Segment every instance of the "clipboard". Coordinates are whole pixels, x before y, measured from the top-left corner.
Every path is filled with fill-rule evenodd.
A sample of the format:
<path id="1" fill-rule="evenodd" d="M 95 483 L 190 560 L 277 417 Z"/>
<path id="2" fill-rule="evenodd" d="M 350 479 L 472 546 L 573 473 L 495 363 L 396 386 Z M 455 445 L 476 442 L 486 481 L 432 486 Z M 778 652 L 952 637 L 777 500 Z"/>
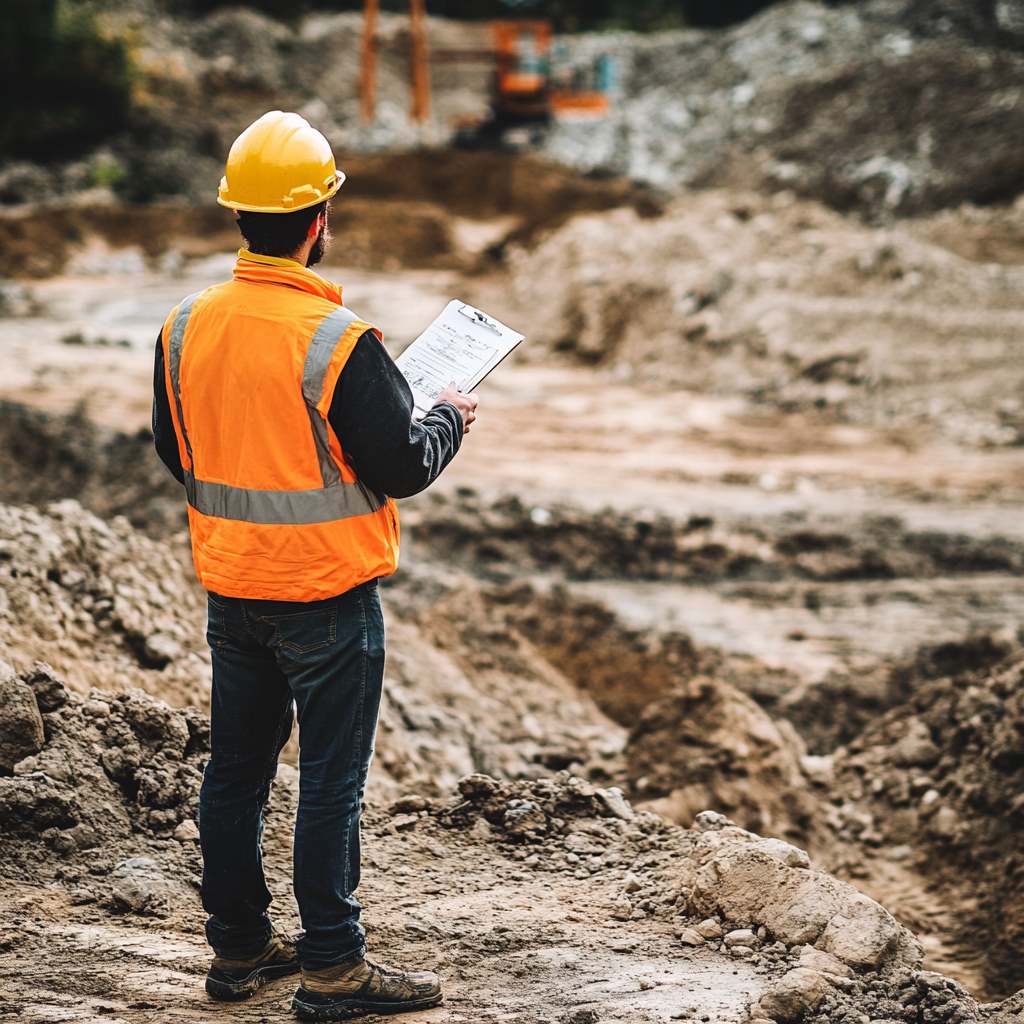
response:
<path id="1" fill-rule="evenodd" d="M 454 298 L 433 322 L 396 358 L 396 364 L 409 383 L 414 399 L 414 416 L 420 420 L 436 402 L 439 394 L 452 382 L 462 391 L 467 392 L 476 387 L 524 340 L 524 336 L 469 304 Z"/>

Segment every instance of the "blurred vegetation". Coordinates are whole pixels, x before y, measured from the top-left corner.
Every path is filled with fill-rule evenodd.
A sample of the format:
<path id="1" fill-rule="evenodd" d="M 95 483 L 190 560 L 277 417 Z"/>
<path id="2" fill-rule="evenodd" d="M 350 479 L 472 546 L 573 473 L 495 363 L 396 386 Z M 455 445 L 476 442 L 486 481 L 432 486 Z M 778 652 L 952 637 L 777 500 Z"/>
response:
<path id="1" fill-rule="evenodd" d="M 649 30 L 688 25 L 721 26 L 743 20 L 770 4 L 774 0 L 644 0 L 643 4 L 632 0 L 427 0 L 427 12 L 436 15 L 475 20 L 522 16 L 551 18 L 557 30 L 570 31 L 608 28 Z M 283 20 L 288 20 L 312 10 L 360 10 L 363 6 L 362 0 L 251 0 L 244 5 Z M 238 6 L 238 0 L 163 0 L 166 7 L 202 14 L 223 6 Z M 408 0 L 381 0 L 380 6 L 384 11 L 403 12 L 408 10 Z"/>
<path id="2" fill-rule="evenodd" d="M 125 42 L 104 36 L 90 12 L 72 0 L 4 0 L 3 26 L 0 30 L 0 152 L 5 157 L 37 160 L 72 159 L 126 126 L 129 114 L 134 71 Z"/>

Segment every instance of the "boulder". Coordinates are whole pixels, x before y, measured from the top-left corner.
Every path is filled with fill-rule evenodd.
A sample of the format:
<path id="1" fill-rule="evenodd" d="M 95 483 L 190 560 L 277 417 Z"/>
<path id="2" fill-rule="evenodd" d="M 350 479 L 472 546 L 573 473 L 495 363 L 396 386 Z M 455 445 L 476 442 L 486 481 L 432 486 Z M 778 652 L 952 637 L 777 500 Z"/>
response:
<path id="1" fill-rule="evenodd" d="M 759 848 L 756 837 L 745 838 L 739 830 L 724 830 L 701 834 L 694 847 L 694 869 L 682 879 L 684 888 L 689 890 L 690 910 L 708 917 L 718 915 L 730 922 L 749 927 L 764 926 L 770 934 L 787 945 L 815 945 L 853 967 L 876 967 L 889 961 L 915 966 L 921 959 L 920 945 L 883 908 L 850 885 L 824 873 L 810 869 L 791 867 Z"/>
<path id="2" fill-rule="evenodd" d="M 798 1021 L 806 1011 L 815 1009 L 833 989 L 831 985 L 822 973 L 803 967 L 796 967 L 777 981 L 759 1000 L 752 1013 L 755 1018 L 761 1016 L 779 1022 Z"/>

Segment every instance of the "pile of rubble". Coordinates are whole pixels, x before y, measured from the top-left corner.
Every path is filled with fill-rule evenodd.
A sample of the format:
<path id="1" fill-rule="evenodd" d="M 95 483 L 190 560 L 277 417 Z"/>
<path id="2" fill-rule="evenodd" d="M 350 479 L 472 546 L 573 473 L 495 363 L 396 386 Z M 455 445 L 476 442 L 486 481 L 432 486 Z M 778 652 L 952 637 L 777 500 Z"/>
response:
<path id="1" fill-rule="evenodd" d="M 861 810 L 854 830 L 869 845 L 911 849 L 921 871 L 965 907 L 964 930 L 985 935 L 992 975 L 1011 985 L 1024 985 L 1024 971 L 1018 953 L 1024 941 L 1024 857 L 1019 839 L 1024 822 L 1024 659 L 1018 653 L 994 665 L 932 678 L 922 674 L 906 681 L 906 698 L 835 755 L 834 801 L 838 806 L 856 804 Z"/>
<path id="2" fill-rule="evenodd" d="M 0 656 L 23 668 L 41 657 L 68 677 L 74 689 L 84 693 L 94 686 L 115 691 L 139 686 L 177 704 L 203 704 L 208 683 L 209 656 L 202 641 L 205 619 L 205 598 L 186 573 L 179 548 L 140 535 L 123 517 L 103 521 L 71 499 L 50 504 L 44 510 L 0 504 Z"/>
<path id="3" fill-rule="evenodd" d="M 672 201 L 662 217 L 643 221 L 630 209 L 577 217 L 532 248 L 509 252 L 511 292 L 486 296 L 499 314 L 503 301 L 531 339 L 531 353 L 549 360 L 553 354 L 657 387 L 670 386 L 752 408 L 802 415 L 820 422 L 850 422 L 869 427 L 936 433 L 968 447 L 1016 446 L 1024 434 L 1024 416 L 1013 376 L 1004 371 L 1012 360 L 1022 281 L 1019 249 L 1000 254 L 969 243 L 974 236 L 1021 238 L 1024 209 L 903 224 L 883 231 L 859 225 L 819 205 L 782 193 L 772 197 L 725 190 L 703 192 Z M 944 373 L 947 365 L 957 365 L 955 380 Z"/>
<path id="4" fill-rule="evenodd" d="M 204 714 L 194 709 L 176 710 L 138 690 L 115 694 L 94 690 L 86 698 L 68 691 L 60 677 L 43 662 L 17 675 L 8 663 L 0 661 L 0 858 L 5 879 L 43 883 L 57 879 L 83 897 L 102 899 L 117 908 L 149 912 L 169 909 L 174 890 L 173 878 L 185 892 L 199 865 L 194 818 L 202 767 L 208 751 L 208 728 Z"/>
<path id="5" fill-rule="evenodd" d="M 879 905 L 849 885 L 813 868 L 805 851 L 778 839 L 768 839 L 737 827 L 720 813 L 700 813 L 689 831 L 668 824 L 654 814 L 636 812 L 615 789 L 602 789 L 570 776 L 530 783 L 503 783 L 479 774 L 460 781 L 458 801 L 418 809 L 418 814 L 482 839 L 511 844 L 524 867 L 547 876 L 570 870 L 597 883 L 617 878 L 622 889 L 610 913 L 621 920 L 671 923 L 684 957 L 701 948 L 750 963 L 770 978 L 767 989 L 750 1009 L 750 1023 L 787 1022 L 900 1024 L 917 1021 L 1010 1023 L 1017 1020 L 1023 994 L 1002 1003 L 981 1006 L 953 981 L 920 969 L 921 945 Z M 394 810 L 408 817 L 404 803 Z"/>
<path id="6" fill-rule="evenodd" d="M 917 212 L 970 200 L 987 201 L 1016 195 L 1021 164 L 1007 142 L 1024 122 L 1024 105 L 1014 87 L 1024 81 L 1020 23 L 1001 12 L 998 24 L 965 0 L 923 6 L 910 0 L 838 5 L 801 1 L 778 4 L 729 31 L 583 37 L 573 41 L 573 53 L 612 52 L 620 81 L 610 117 L 598 123 L 559 125 L 546 142 L 547 153 L 581 168 L 609 170 L 664 186 L 726 184 L 781 186 L 823 199 L 832 205 L 874 213 Z"/>

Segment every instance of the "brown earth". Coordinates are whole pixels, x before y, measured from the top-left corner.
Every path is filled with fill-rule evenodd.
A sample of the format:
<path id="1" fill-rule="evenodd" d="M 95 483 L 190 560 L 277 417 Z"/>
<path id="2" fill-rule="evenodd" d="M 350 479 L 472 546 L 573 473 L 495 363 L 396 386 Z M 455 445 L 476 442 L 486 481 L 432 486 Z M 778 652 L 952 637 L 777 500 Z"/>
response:
<path id="1" fill-rule="evenodd" d="M 842 928 L 772 948 L 786 921 L 753 899 L 773 858 L 797 872 L 798 853 L 759 843 L 701 810 L 724 812 L 743 828 L 800 843 L 820 863 L 872 894 L 921 934 L 927 963 L 984 994 L 1005 997 L 1020 982 L 1012 950 L 1019 941 L 1012 666 L 1024 595 L 1018 506 L 1024 473 L 1013 417 L 1019 212 L 964 210 L 883 230 L 864 227 L 807 202 L 708 192 L 676 201 L 658 218 L 629 207 L 559 220 L 558 201 L 547 206 L 532 247 L 520 242 L 480 258 L 529 217 L 481 202 L 425 248 L 449 264 L 408 270 L 341 269 L 347 300 L 382 325 L 396 349 L 455 292 L 529 327 L 529 346 L 484 387 L 480 423 L 438 488 L 406 506 L 406 570 L 384 589 L 392 649 L 369 818 L 372 863 L 366 886 L 376 944 L 444 970 L 454 995 L 447 1019 L 549 1021 L 697 1019 L 740 1020 L 754 997 L 783 1018 L 781 976 L 822 1000 L 806 1020 L 1013 1020 L 1015 1003 L 988 1010 L 905 961 L 858 966 L 849 985 L 827 980 L 837 966 L 795 949 L 810 942 L 837 949 Z M 146 431 L 152 336 L 174 300 L 226 272 L 231 258 L 214 252 L 155 263 L 137 237 L 97 234 L 72 245 L 65 274 L 29 283 L 1 323 L 0 510 L 0 653 L 22 674 L 0 738 L 26 736 L 42 750 L 13 746 L 0 776 L 12 829 L 0 854 L 16 936 L 3 964 L 16 979 L 12 1004 L 30 1021 L 61 1014 L 204 1020 L 215 1014 L 193 996 L 204 964 L 194 887 L 197 858 L 186 825 L 202 756 L 201 720 L 128 691 L 203 708 L 208 678 L 202 596 L 190 577 L 178 490 L 152 458 Z M 753 956 L 688 931 L 712 914 L 754 933 Z M 919 769 L 959 819 L 951 838 L 917 810 Z M 565 795 L 579 786 L 621 787 L 642 813 L 621 844 L 613 798 Z M 934 766 L 904 766 L 888 751 L 923 724 L 940 755 Z M 167 883 L 169 917 L 112 904 L 116 884 L 133 893 Z M 275 892 L 286 897 L 287 820 L 274 814 L 269 835 Z M 965 677 L 1006 722 L 990 736 L 960 695 Z M 73 784 L 81 776 L 114 808 L 109 831 Z M 622 203 L 628 189 L 580 184 L 580 204 Z M 530 179 L 513 177 L 483 192 L 521 205 Z M 542 975 L 519 1006 L 507 983 L 539 962 Z M 895 950 L 898 934 L 870 904 L 856 906 L 882 929 L 880 949 Z M 48 660 L 73 695 L 50 709 L 56 686 L 35 661 Z M 283 1020 L 285 997 L 267 995 L 252 1016 Z M 984 891 L 976 895 L 955 876 L 977 860 Z M 715 879 L 736 878 L 736 902 L 719 905 Z M 501 782 L 474 782 L 446 806 L 459 779 L 483 771 Z M 30 965 L 59 958 L 71 965 L 66 978 Z M 282 767 L 281 812 L 295 780 Z M 37 729 L 25 685 L 43 710 Z M 156 862 L 121 870 L 129 855 Z"/>
<path id="2" fill-rule="evenodd" d="M 410 796 L 367 815 L 365 899 L 370 941 L 400 958 L 440 969 L 449 994 L 445 1007 L 422 1018 L 443 1021 L 647 1021 L 693 1018 L 735 1022 L 790 1002 L 799 979 L 797 999 L 832 999 L 856 1008 L 886 996 L 917 1013 L 937 1005 L 961 1015 L 931 1019 L 1010 1021 L 1015 1003 L 983 1010 L 964 992 L 950 987 L 936 1000 L 934 977 L 915 970 L 921 953 L 908 933 L 856 890 L 809 868 L 800 850 L 738 830 L 720 815 L 703 815 L 689 832 L 632 809 L 618 794 L 565 774 L 554 779 L 508 785 L 483 775 L 466 776 L 448 803 Z M 274 986 L 243 1007 L 217 1008 L 194 997 L 206 963 L 194 896 L 199 860 L 191 812 L 207 741 L 203 719 L 140 694 L 75 696 L 46 668 L 16 676 L 4 668 L 2 735 L 7 740 L 13 705 L 39 721 L 37 747 L 0 778 L 0 857 L 7 927 L 0 963 L 7 977 L 0 1008 L 20 1019 L 117 1020 L 210 1020 L 230 1013 L 232 1019 L 284 1020 L 288 987 Z M 294 770 L 284 767 L 275 784 L 265 843 L 267 869 L 281 925 L 294 924 L 294 910 L 287 898 L 290 821 L 297 793 Z M 733 900 L 760 877 L 760 899 Z M 494 982 L 508 976 L 523 979 L 514 992 Z M 807 904 L 821 919 L 815 924 L 796 908 Z"/>

